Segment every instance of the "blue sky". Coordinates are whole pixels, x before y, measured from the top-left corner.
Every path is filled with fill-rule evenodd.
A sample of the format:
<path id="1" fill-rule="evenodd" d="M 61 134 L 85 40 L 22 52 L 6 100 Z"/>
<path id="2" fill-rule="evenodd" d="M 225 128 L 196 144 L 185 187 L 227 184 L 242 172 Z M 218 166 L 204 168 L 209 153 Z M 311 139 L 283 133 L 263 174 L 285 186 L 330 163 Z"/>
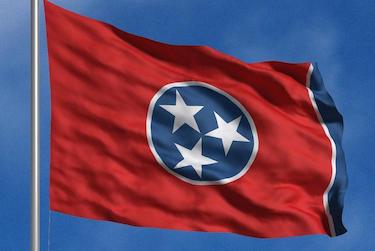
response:
<path id="1" fill-rule="evenodd" d="M 344 143 L 348 167 L 349 185 L 345 201 L 344 218 L 348 233 L 333 239 L 323 236 L 313 236 L 264 240 L 231 234 L 202 233 L 162 230 L 132 227 L 124 225 L 76 218 L 52 212 L 50 216 L 50 231 L 48 227 L 49 219 L 48 203 L 49 151 L 49 89 L 44 18 L 41 23 L 41 156 L 42 180 L 42 250 L 48 250 L 48 233 L 50 232 L 49 250 L 183 250 L 373 250 L 375 245 L 374 233 L 375 227 L 375 197 L 371 193 L 375 191 L 373 150 L 375 137 L 374 133 L 375 119 L 373 94 L 375 90 L 374 80 L 375 58 L 374 42 L 375 2 L 370 0 L 353 1 L 280 1 L 256 0 L 252 1 L 194 0 L 187 1 L 165 0 L 55 0 L 54 2 L 75 12 L 108 22 L 127 31 L 159 41 L 177 44 L 201 44 L 210 46 L 248 62 L 275 60 L 296 62 L 307 61 L 318 62 L 327 87 L 344 117 L 345 126 Z M 29 51 L 29 1 L 19 1 L 1 0 L 0 5 L 0 79 L 0 199 L 0 250 L 27 250 L 29 243 L 29 178 L 30 152 L 29 125 L 30 118 Z"/>

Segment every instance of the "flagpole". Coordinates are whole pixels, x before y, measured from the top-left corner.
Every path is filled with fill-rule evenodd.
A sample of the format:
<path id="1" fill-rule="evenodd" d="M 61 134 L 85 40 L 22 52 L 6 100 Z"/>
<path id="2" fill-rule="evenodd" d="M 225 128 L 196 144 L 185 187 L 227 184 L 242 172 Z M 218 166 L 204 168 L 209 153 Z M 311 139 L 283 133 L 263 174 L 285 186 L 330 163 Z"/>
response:
<path id="1" fill-rule="evenodd" d="M 39 146 L 39 51 L 39 43 L 38 39 L 39 27 L 39 7 L 38 0 L 31 0 L 31 136 L 31 207 L 31 251 L 40 251 L 40 178 Z"/>

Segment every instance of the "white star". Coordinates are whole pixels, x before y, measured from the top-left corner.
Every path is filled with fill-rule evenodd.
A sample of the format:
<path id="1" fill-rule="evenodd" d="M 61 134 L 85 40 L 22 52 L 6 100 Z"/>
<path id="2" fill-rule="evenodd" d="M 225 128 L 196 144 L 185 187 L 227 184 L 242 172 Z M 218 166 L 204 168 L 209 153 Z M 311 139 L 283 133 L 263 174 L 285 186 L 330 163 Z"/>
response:
<path id="1" fill-rule="evenodd" d="M 160 105 L 160 108 L 161 107 L 170 113 L 175 116 L 174 121 L 174 123 L 172 133 L 173 133 L 179 129 L 179 128 L 185 124 L 189 125 L 191 127 L 197 131 L 200 132 L 196 121 L 194 117 L 194 115 L 198 113 L 204 106 L 192 106 L 186 105 L 186 104 L 178 91 L 176 89 L 176 104 L 174 105 Z"/>
<path id="2" fill-rule="evenodd" d="M 237 132 L 242 116 L 240 116 L 237 118 L 228 123 L 215 112 L 214 113 L 217 122 L 218 128 L 211 131 L 204 135 L 208 136 L 218 138 L 222 140 L 223 145 L 225 153 L 225 155 L 227 155 L 233 142 L 234 141 L 245 142 L 249 142 L 249 140 Z"/>
<path id="3" fill-rule="evenodd" d="M 176 169 L 188 166 L 192 166 L 192 167 L 198 175 L 200 177 L 202 177 L 202 166 L 217 163 L 217 161 L 202 155 L 202 140 L 201 138 L 191 150 L 184 147 L 180 145 L 176 144 L 175 145 L 182 156 L 184 158 L 173 168 Z"/>

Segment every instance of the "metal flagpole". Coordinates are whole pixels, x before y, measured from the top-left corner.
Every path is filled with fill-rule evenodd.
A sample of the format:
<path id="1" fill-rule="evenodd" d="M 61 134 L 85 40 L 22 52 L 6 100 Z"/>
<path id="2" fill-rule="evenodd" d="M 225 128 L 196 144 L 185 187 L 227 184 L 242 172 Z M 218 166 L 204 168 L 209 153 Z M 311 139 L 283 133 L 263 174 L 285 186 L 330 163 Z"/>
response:
<path id="1" fill-rule="evenodd" d="M 38 48 L 39 40 L 38 42 L 39 24 L 39 7 L 38 0 L 31 0 L 31 136 L 31 207 L 31 251 L 40 251 L 40 187 L 39 180 L 40 182 L 39 151 L 39 68 L 39 57 Z"/>

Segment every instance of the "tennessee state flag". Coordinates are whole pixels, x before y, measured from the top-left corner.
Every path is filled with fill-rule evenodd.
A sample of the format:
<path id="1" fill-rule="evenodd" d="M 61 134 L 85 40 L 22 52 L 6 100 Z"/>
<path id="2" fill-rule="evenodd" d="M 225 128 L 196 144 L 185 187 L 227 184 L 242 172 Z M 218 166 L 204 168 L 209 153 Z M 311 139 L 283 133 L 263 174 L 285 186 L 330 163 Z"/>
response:
<path id="1" fill-rule="evenodd" d="M 345 159 L 341 145 L 342 119 L 324 86 L 316 65 L 308 63 L 295 64 L 276 62 L 246 63 L 205 46 L 179 46 L 164 44 L 127 33 L 107 24 L 68 11 L 45 1 L 51 88 L 51 167 L 50 200 L 52 210 L 80 217 L 118 222 L 137 226 L 212 232 L 229 232 L 258 237 L 280 237 L 313 234 L 341 235 L 346 231 L 342 222 L 343 195 L 346 185 Z"/>

